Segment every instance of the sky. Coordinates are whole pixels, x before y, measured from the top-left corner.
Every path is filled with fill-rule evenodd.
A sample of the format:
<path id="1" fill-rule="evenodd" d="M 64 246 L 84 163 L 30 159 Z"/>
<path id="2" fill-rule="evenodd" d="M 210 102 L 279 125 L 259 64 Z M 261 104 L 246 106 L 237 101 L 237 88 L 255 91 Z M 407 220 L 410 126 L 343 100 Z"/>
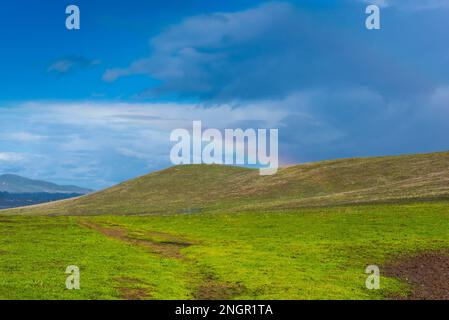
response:
<path id="1" fill-rule="evenodd" d="M 279 128 L 279 157 L 282 165 L 339 158 L 431 152 L 449 150 L 449 40 L 449 0 L 354 0 L 252 1 L 182 0 L 178 1 L 100 0 L 43 1 L 6 0 L 0 8 L 0 173 L 13 173 L 32 178 L 99 189 L 170 166 L 170 132 L 177 128 L 191 128 L 193 120 L 200 120 L 207 128 Z M 381 7 L 381 30 L 366 30 L 366 8 L 370 3 Z M 81 30 L 67 30 L 65 8 L 71 4 L 79 6 L 81 14 Z"/>

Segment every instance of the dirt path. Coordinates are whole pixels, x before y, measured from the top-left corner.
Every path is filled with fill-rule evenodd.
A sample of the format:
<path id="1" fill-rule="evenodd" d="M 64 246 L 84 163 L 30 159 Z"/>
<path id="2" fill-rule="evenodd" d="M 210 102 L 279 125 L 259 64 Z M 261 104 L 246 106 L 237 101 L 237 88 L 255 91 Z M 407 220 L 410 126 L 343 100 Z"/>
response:
<path id="1" fill-rule="evenodd" d="M 163 240 L 159 242 L 148 239 L 142 239 L 130 237 L 126 231 L 117 227 L 106 227 L 92 222 L 84 221 L 80 221 L 79 224 L 85 227 L 98 231 L 106 236 L 137 245 L 150 249 L 154 253 L 170 258 L 181 259 L 185 258 L 181 252 L 181 249 L 192 245 L 191 243 L 185 242 L 171 235 L 158 232 L 148 232 L 148 236 L 156 236 Z"/>
<path id="2" fill-rule="evenodd" d="M 387 276 L 397 278 L 410 284 L 413 291 L 406 297 L 392 297 L 393 299 L 410 300 L 449 300 L 449 251 L 437 252 L 426 253 L 413 257 L 402 259 L 397 262 L 387 265 L 385 271 Z"/>
<path id="3" fill-rule="evenodd" d="M 193 244 L 168 233 L 149 231 L 144 234 L 149 237 L 145 239 L 131 237 L 126 230 L 116 226 L 105 226 L 86 220 L 79 220 L 78 223 L 82 226 L 96 231 L 108 237 L 133 244 L 134 245 L 149 249 L 153 253 L 168 258 L 180 260 L 191 265 L 192 276 L 201 280 L 193 286 L 197 288 L 193 293 L 193 298 L 199 300 L 224 300 L 229 299 L 246 291 L 243 285 L 219 281 L 211 272 L 198 265 L 197 261 L 186 257 L 182 254 L 181 249 L 191 246 Z M 118 278 L 119 290 L 123 299 L 134 300 L 148 299 L 150 295 L 142 289 L 135 286 L 140 280 L 136 279 L 122 278 Z M 151 240 L 154 238 L 160 241 Z"/>

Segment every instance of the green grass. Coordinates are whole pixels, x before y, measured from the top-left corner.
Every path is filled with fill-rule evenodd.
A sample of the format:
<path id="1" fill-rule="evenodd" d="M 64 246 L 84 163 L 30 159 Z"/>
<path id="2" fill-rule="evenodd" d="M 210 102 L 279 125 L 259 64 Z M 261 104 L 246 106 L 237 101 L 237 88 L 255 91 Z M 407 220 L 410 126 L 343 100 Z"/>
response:
<path id="1" fill-rule="evenodd" d="M 177 278 L 179 274 L 185 272 L 184 267 L 176 261 L 157 257 L 150 255 L 138 247 L 133 247 L 115 240 L 108 239 L 96 232 L 79 226 L 73 218 L 44 218 L 0 217 L 0 299 L 119 299 L 123 296 L 122 288 L 140 288 L 148 293 L 148 298 L 160 299 L 170 296 L 174 298 L 189 298 L 188 284 Z M 65 289 L 66 269 L 70 265 L 77 265 L 81 271 L 81 290 L 70 291 Z"/>
<path id="2" fill-rule="evenodd" d="M 217 291 L 227 291 L 229 299 L 382 299 L 394 293 L 404 293 L 409 289 L 399 280 L 382 277 L 380 291 L 370 291 L 365 288 L 365 266 L 373 264 L 381 266 L 386 262 L 395 259 L 400 255 L 408 255 L 422 251 L 449 247 L 449 202 L 430 202 L 413 204 L 380 205 L 284 210 L 263 213 L 257 210 L 243 213 L 225 209 L 220 212 L 179 215 L 153 216 L 108 216 L 80 217 L 0 216 L 0 299 L 126 299 L 126 292 L 138 292 L 141 299 L 193 299 L 203 290 L 213 298 Z M 166 256 L 132 241 L 136 239 L 158 244 L 163 247 L 168 237 L 193 244 L 180 248 L 183 258 Z M 81 291 L 65 290 L 65 267 L 76 264 L 81 270 Z M 131 241 L 109 237 L 94 229 L 81 226 L 78 222 L 86 222 L 123 231 Z"/>

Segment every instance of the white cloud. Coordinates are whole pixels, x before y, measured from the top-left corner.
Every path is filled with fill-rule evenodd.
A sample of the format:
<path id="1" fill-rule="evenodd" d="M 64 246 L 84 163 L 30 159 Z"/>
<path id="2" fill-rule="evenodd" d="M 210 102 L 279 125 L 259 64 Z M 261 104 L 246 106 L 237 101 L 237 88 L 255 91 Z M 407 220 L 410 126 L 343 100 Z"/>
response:
<path id="1" fill-rule="evenodd" d="M 73 67 L 73 63 L 69 60 L 62 60 L 60 61 L 55 62 L 48 68 L 48 72 L 56 71 L 57 72 L 63 73 L 67 72 Z"/>
<path id="2" fill-rule="evenodd" d="M 232 46 L 238 46 L 262 37 L 280 22 L 290 20 L 294 14 L 294 7 L 287 3 L 276 2 L 265 4 L 255 8 L 238 12 L 221 12 L 190 17 L 178 24 L 172 26 L 162 33 L 151 40 L 151 44 L 155 52 L 151 57 L 138 60 L 132 63 L 129 67 L 112 69 L 107 70 L 102 78 L 106 81 L 114 81 L 118 78 L 135 74 L 148 74 L 163 79 L 179 79 L 184 77 L 186 72 L 190 72 L 190 77 L 199 78 L 205 77 L 205 71 L 198 66 L 198 62 L 204 62 L 209 63 L 211 68 L 217 68 L 228 55 L 226 49 Z M 206 52 L 200 48 L 210 48 Z"/>
<path id="3" fill-rule="evenodd" d="M 433 93 L 430 98 L 430 108 L 431 108 L 435 111 L 445 116 L 446 120 L 449 115 L 449 86 L 441 86 L 443 87 L 438 87 Z"/>
<path id="4" fill-rule="evenodd" d="M 99 60 L 93 60 L 83 57 L 70 57 L 72 58 L 67 58 L 56 61 L 49 66 L 47 70 L 47 72 L 52 73 L 50 72 L 63 73 L 61 74 L 66 73 L 72 71 L 77 68 L 84 68 L 93 67 L 98 65 L 102 62 Z"/>
<path id="5" fill-rule="evenodd" d="M 198 104 L 160 103 L 101 103 L 29 102 L 7 108 L 0 108 L 0 132 L 2 151 L 0 155 L 0 171 L 17 173 L 29 177 L 38 178 L 59 183 L 100 188 L 171 165 L 169 156 L 172 145 L 169 139 L 172 130 L 178 128 L 192 129 L 192 120 L 201 120 L 205 126 L 220 129 L 251 125 L 253 121 L 257 121 L 257 125 L 268 128 L 277 128 L 281 122 L 291 112 L 273 101 L 261 101 L 245 104 L 236 108 L 238 103 L 209 107 Z M 18 119 L 23 127 L 33 128 L 33 132 L 27 131 L 10 132 L 16 127 Z M 4 137 L 19 139 L 24 143 L 19 144 L 14 140 Z M 28 157 L 29 153 L 36 156 Z"/>
<path id="6" fill-rule="evenodd" d="M 21 142 L 36 142 L 41 141 L 47 139 L 47 137 L 42 135 L 35 134 L 28 132 L 14 132 L 12 133 L 8 133 L 0 135 L 0 140 L 7 140 Z"/>
<path id="7" fill-rule="evenodd" d="M 304 72 L 299 64 L 306 60 L 301 42 L 313 36 L 304 33 L 319 33 L 319 31 L 309 25 L 311 19 L 287 2 L 268 2 L 251 9 L 234 12 L 219 12 L 188 17 L 177 24 L 172 25 L 150 40 L 151 50 L 150 55 L 134 61 L 127 65 L 106 70 L 103 76 L 104 81 L 115 81 L 122 77 L 137 75 L 146 75 L 159 81 L 158 85 L 150 85 L 142 92 L 137 93 L 137 97 L 148 97 L 170 95 L 201 97 L 208 101 L 228 102 L 233 99 L 259 99 L 276 96 L 288 95 L 291 89 L 298 81 L 298 74 Z"/>
<path id="8" fill-rule="evenodd" d="M 441 9 L 445 8 L 445 9 L 449 8 L 449 0 L 357 0 L 363 2 L 367 4 L 372 4 L 377 5 L 384 8 L 389 7 L 395 7 L 400 9 L 416 11 L 421 10 L 428 10 Z"/>
<path id="9" fill-rule="evenodd" d="M 363 86 L 333 89 L 321 88 L 297 92 L 282 99 L 273 100 L 241 101 L 213 106 L 183 103 L 101 103 L 31 102 L 0 109 L 0 137 L 17 129 L 18 120 L 22 126 L 34 129 L 17 131 L 47 137 L 37 143 L 33 141 L 18 143 L 2 140 L 0 158 L 1 172 L 12 171 L 27 176 L 62 183 L 76 184 L 89 187 L 100 188 L 171 165 L 169 158 L 172 145 L 169 140 L 171 131 L 178 128 L 192 129 L 192 120 L 201 120 L 203 128 L 231 129 L 266 128 L 280 129 L 280 158 L 285 163 L 342 157 L 376 155 L 442 150 L 447 147 L 449 98 L 449 87 L 442 86 L 428 95 L 413 96 L 413 101 L 387 99 L 379 93 Z M 16 136 L 33 140 L 27 135 L 21 134 Z"/>
<path id="10" fill-rule="evenodd" d="M 368 5 L 376 5 L 382 8 L 390 6 L 389 5 L 389 0 L 358 0 L 360 3 L 360 1 L 366 3 Z"/>
<path id="11" fill-rule="evenodd" d="M 183 127 L 195 120 L 200 120 L 215 128 L 225 128 L 232 127 L 232 123 L 248 121 L 263 121 L 269 126 L 275 126 L 283 117 L 287 116 L 287 112 L 278 106 L 289 101 L 289 99 L 277 101 L 263 101 L 251 102 L 243 104 L 233 103 L 207 107 L 201 104 L 159 103 L 53 103 L 32 102 L 24 104 L 20 107 L 24 113 L 33 113 L 33 121 L 47 123 L 81 126 L 87 130 L 97 128 L 106 128 L 118 132 L 124 128 L 134 131 L 139 129 L 166 130 Z"/>
<path id="12" fill-rule="evenodd" d="M 23 160 L 26 158 L 21 154 L 9 152 L 0 152 L 0 162 L 4 162 L 15 163 Z"/>

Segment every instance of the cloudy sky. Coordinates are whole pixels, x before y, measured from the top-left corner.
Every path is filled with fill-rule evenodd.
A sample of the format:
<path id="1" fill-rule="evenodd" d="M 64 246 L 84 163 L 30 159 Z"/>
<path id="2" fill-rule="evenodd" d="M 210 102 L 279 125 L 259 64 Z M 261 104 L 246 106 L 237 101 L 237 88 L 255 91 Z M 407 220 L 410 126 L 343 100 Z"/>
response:
<path id="1" fill-rule="evenodd" d="M 0 13 L 0 173 L 15 173 L 29 177 L 99 189 L 136 176 L 170 166 L 170 131 L 176 128 L 191 128 L 193 120 L 201 120 L 204 126 L 212 128 L 278 128 L 280 137 L 280 163 L 289 164 L 336 158 L 440 151 L 449 149 L 449 40 L 449 0 L 311 0 L 274 2 L 246 0 L 175 0 L 155 1 L 123 0 L 71 1 L 81 9 L 81 31 L 68 31 L 65 27 L 65 1 L 38 1 L 12 0 L 2 2 Z M 365 28 L 365 10 L 368 3 L 381 6 L 382 30 L 370 31 Z"/>

